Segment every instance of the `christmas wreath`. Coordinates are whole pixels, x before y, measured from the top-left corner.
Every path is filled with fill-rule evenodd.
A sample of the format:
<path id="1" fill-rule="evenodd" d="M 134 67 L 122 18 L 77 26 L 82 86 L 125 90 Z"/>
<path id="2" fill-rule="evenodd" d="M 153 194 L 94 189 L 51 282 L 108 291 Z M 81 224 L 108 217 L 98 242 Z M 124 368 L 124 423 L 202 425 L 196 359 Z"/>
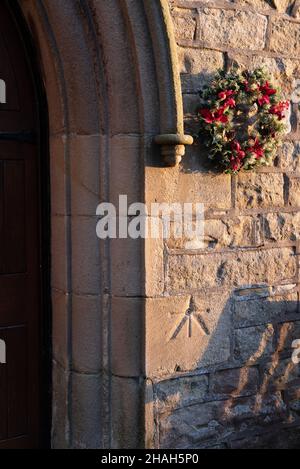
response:
<path id="1" fill-rule="evenodd" d="M 289 107 L 289 102 L 282 100 L 279 89 L 273 86 L 267 73 L 262 69 L 240 72 L 234 70 L 229 72 L 219 71 L 210 84 L 200 94 L 202 101 L 202 105 L 198 112 L 201 125 L 199 137 L 209 149 L 209 158 L 215 162 L 216 166 L 221 167 L 227 173 L 235 174 L 242 170 L 251 170 L 257 167 L 270 164 L 286 128 L 284 121 L 286 112 Z"/>

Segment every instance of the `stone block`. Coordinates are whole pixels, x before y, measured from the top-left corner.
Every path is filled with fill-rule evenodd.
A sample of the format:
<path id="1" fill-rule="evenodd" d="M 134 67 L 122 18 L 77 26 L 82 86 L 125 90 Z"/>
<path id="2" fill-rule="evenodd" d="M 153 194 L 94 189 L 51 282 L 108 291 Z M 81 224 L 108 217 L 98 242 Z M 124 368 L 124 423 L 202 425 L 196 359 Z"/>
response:
<path id="1" fill-rule="evenodd" d="M 270 40 L 270 51 L 287 56 L 292 56 L 297 58 L 299 56 L 300 48 L 300 33 L 299 24 L 295 22 L 292 22 L 287 19 L 283 18 L 274 18 L 271 23 Z"/>
<path id="2" fill-rule="evenodd" d="M 254 237 L 253 237 L 255 225 L 253 218 L 245 216 L 246 217 L 240 217 L 221 219 L 204 219 L 204 234 L 201 246 L 199 246 L 199 249 L 219 250 L 225 248 L 237 246 L 250 246 L 254 244 Z M 167 245 L 169 249 L 189 249 L 190 244 L 195 238 L 184 235 L 181 237 L 176 237 L 176 231 L 174 227 L 171 232 L 172 234 L 166 241 Z M 194 222 L 193 229 L 195 231 L 196 226 Z"/>
<path id="3" fill-rule="evenodd" d="M 65 216 L 51 216 L 51 221 L 51 284 L 53 288 L 66 292 L 70 291 L 68 265 L 68 259 L 69 255 L 67 247 L 68 239 L 68 226 L 70 222 L 70 218 Z"/>
<path id="4" fill-rule="evenodd" d="M 272 362 L 266 364 L 262 366 L 263 379 L 262 380 L 262 387 L 265 393 L 267 391 L 272 391 L 276 390 L 281 391 L 288 389 L 299 376 L 299 371 L 298 366 L 294 364 L 290 358 L 285 360 L 281 360 L 277 357 L 274 357 Z"/>
<path id="5" fill-rule="evenodd" d="M 161 236 L 157 238 L 150 236 L 145 240 L 145 248 L 144 246 L 145 254 L 145 295 L 150 297 L 159 296 L 163 294 L 164 288 L 164 250 L 163 227 L 161 220 L 148 217 L 149 226 L 149 230 L 151 230 L 151 225 L 153 221 L 156 223 L 160 230 Z"/>
<path id="6" fill-rule="evenodd" d="M 198 375 L 194 376 L 181 377 L 174 379 L 162 381 L 155 384 L 154 389 L 156 399 L 155 400 L 156 406 L 159 412 L 162 413 L 179 408 L 193 405 L 202 401 L 207 397 L 208 389 L 208 375 Z"/>
<path id="7" fill-rule="evenodd" d="M 166 203 L 170 204 L 175 203 L 199 203 L 204 204 L 205 209 L 211 208 L 218 209 L 231 209 L 231 176 L 222 174 L 208 174 L 204 172 L 181 172 L 179 168 L 157 169 L 159 168 L 147 168 L 146 179 L 146 186 L 145 190 L 147 205 L 150 212 L 151 208 L 150 203 Z"/>
<path id="8" fill-rule="evenodd" d="M 231 312 L 227 294 L 220 292 L 217 302 L 214 295 L 197 296 L 191 300 L 189 296 L 146 299 L 146 368 L 147 376 L 157 376 L 165 374 L 171 374 L 177 371 L 184 371 L 227 362 L 230 356 L 230 318 Z"/>
<path id="9" fill-rule="evenodd" d="M 281 352 L 282 351 L 292 351 L 292 344 L 294 340 L 298 340 L 300 337 L 300 321 L 289 321 L 291 322 L 286 322 L 279 325 L 277 335 L 278 336 L 277 341 L 277 351 Z"/>
<path id="10" fill-rule="evenodd" d="M 103 403 L 101 392 L 101 379 L 100 375 L 93 375 L 73 373 L 72 378 L 72 445 L 74 449 L 99 449 L 102 445 L 102 434 L 101 413 L 101 407 Z"/>
<path id="11" fill-rule="evenodd" d="M 97 136 L 81 136 L 75 135 L 70 138 L 70 154 L 71 176 L 71 193 L 72 215 L 82 215 L 95 216 L 97 206 L 100 202 L 100 163 L 101 141 L 101 137 Z"/>
<path id="12" fill-rule="evenodd" d="M 277 160 L 277 166 L 284 171 L 292 172 L 293 171 L 298 173 L 300 170 L 300 142 L 295 142 L 287 141 L 284 142 L 279 150 Z"/>
<path id="13" fill-rule="evenodd" d="M 219 371 L 214 373 L 211 377 L 210 382 L 210 391 L 213 395 L 226 396 L 233 396 L 235 397 L 251 395 L 256 393 L 258 389 L 259 381 L 259 376 L 257 368 L 253 367 L 239 368 Z"/>
<path id="14" fill-rule="evenodd" d="M 183 91 L 187 93 L 197 93 L 204 85 L 209 83 L 210 80 L 217 71 L 224 68 L 224 54 L 220 52 L 195 48 L 188 48 L 178 47 L 178 55 L 182 86 Z M 199 102 L 199 96 L 198 98 L 198 104 Z"/>
<path id="15" fill-rule="evenodd" d="M 52 215 L 67 215 L 68 211 L 66 203 L 66 187 L 67 183 L 66 166 L 66 137 L 61 135 L 57 136 L 50 136 L 50 152 L 51 156 L 50 161 L 50 172 L 51 194 L 51 211 Z"/>
<path id="16" fill-rule="evenodd" d="M 209 402 L 186 407 L 173 412 L 164 414 L 159 421 L 160 447 L 168 449 L 176 448 L 180 449 L 189 448 L 204 448 L 206 447 L 220 445 L 229 438 L 239 434 L 241 425 L 244 430 L 251 430 L 256 425 L 260 426 L 273 423 L 278 422 L 285 416 L 286 408 L 279 392 L 273 395 L 269 396 L 255 396 Z"/>
<path id="17" fill-rule="evenodd" d="M 245 328 L 236 330 L 235 333 L 235 344 L 234 353 L 236 360 L 237 360 L 249 365 L 257 363 L 262 359 L 270 356 L 274 350 L 275 331 L 273 325 L 269 324 L 265 325 Z"/>
<path id="18" fill-rule="evenodd" d="M 217 442 L 217 436 L 222 430 L 222 426 L 218 421 L 218 415 L 221 415 L 224 404 L 221 402 L 210 402 L 206 403 L 189 406 L 170 413 L 165 413 L 159 420 L 159 426 L 160 448 L 167 449 L 182 449 L 200 447 L 206 442 L 210 442 L 215 445 Z"/>
<path id="19" fill-rule="evenodd" d="M 265 47 L 267 24 L 267 20 L 266 16 L 251 11 L 225 10 L 210 8 L 205 8 L 199 15 L 199 21 L 200 39 L 213 48 L 222 47 L 227 47 L 239 49 L 257 50 L 261 50 Z"/>
<path id="20" fill-rule="evenodd" d="M 288 204 L 293 207 L 298 208 L 300 207 L 300 178 L 289 178 L 289 190 L 288 188 L 289 195 Z"/>
<path id="21" fill-rule="evenodd" d="M 255 10 L 263 10 L 261 11 L 271 10 L 275 7 L 274 2 L 269 2 L 266 0 L 234 0 L 234 2 L 237 6 L 248 7 Z"/>
<path id="22" fill-rule="evenodd" d="M 97 221 L 96 217 L 84 217 L 74 216 L 72 220 L 72 277 L 73 291 L 79 295 L 97 295 L 100 291 L 100 276 L 101 272 L 100 261 L 100 241 L 97 237 L 96 230 L 96 225 Z"/>
<path id="23" fill-rule="evenodd" d="M 70 432 L 69 409 L 69 372 L 53 361 L 52 372 L 52 403 L 53 401 L 52 410 L 52 438 L 51 443 L 53 449 L 68 449 L 70 446 Z"/>
<path id="24" fill-rule="evenodd" d="M 169 256 L 167 260 L 166 283 L 166 288 L 168 292 L 186 292 L 195 291 L 207 288 L 218 287 L 238 287 L 264 283 L 271 284 L 286 281 L 292 282 L 295 278 L 296 272 L 296 259 L 293 248 L 276 248 L 256 251 L 238 251 L 227 253 L 197 254 L 191 255 L 178 254 Z"/>
<path id="25" fill-rule="evenodd" d="M 53 359 L 63 367 L 67 369 L 69 365 L 70 356 L 69 355 L 69 321 L 68 310 L 70 299 L 70 295 L 64 293 L 57 290 L 52 290 L 52 332 L 53 354 Z"/>
<path id="26" fill-rule="evenodd" d="M 257 242 L 265 243 L 285 241 L 296 241 L 299 239 L 300 229 L 300 212 L 289 213 L 281 212 L 279 213 L 271 213 L 263 214 L 259 215 L 259 221 L 256 225 L 256 232 Z"/>
<path id="27" fill-rule="evenodd" d="M 238 178 L 236 196 L 236 204 L 239 209 L 268 208 L 266 207 L 284 207 L 284 179 L 282 174 L 273 174 L 259 173 L 261 174 L 254 173 L 248 174 L 240 174 Z"/>
<path id="28" fill-rule="evenodd" d="M 142 374 L 144 367 L 144 356 L 142 348 L 142 342 L 144 318 L 144 300 L 137 298 L 112 298 L 112 305 L 111 343 L 112 351 L 112 373 L 118 376 L 131 377 L 137 377 Z"/>
<path id="29" fill-rule="evenodd" d="M 102 354 L 103 336 L 104 332 L 101 326 L 101 298 L 97 296 L 82 296 L 74 294 L 72 298 L 72 352 L 73 368 L 76 372 L 89 373 L 99 373 L 102 368 Z"/>
<path id="30" fill-rule="evenodd" d="M 110 187 L 110 202 L 113 203 L 118 209 L 119 203 L 119 195 L 127 195 L 129 205 L 138 202 L 142 202 L 142 186 L 143 148 L 140 136 L 130 135 L 117 135 L 111 138 L 110 155 L 110 175 L 113 182 Z"/>
<path id="31" fill-rule="evenodd" d="M 234 306 L 234 321 L 235 327 L 246 327 L 266 324 L 269 323 L 279 322 L 287 318 L 292 317 L 296 318 L 299 316 L 298 309 L 298 296 L 296 292 L 282 296 L 271 296 L 264 298 L 258 298 L 245 301 L 242 297 L 236 300 Z"/>
<path id="32" fill-rule="evenodd" d="M 112 449 L 135 449 L 144 447 L 144 437 L 142 424 L 143 414 L 143 404 L 142 400 L 143 392 L 143 382 L 137 379 L 122 378 L 118 377 L 112 377 Z"/>
<path id="33" fill-rule="evenodd" d="M 188 40 L 193 41 L 195 36 L 196 28 L 196 13 L 192 10 L 184 9 L 176 9 L 173 14 L 173 20 L 175 29 L 175 33 L 176 37 L 179 41 L 183 39 L 184 40 Z"/>
<path id="34" fill-rule="evenodd" d="M 145 291 L 145 287 L 143 269 L 144 262 L 143 253 L 144 240 L 127 238 L 128 239 L 113 239 L 110 241 L 111 251 L 112 286 L 112 293 L 116 296 L 139 296 L 143 295 Z"/>

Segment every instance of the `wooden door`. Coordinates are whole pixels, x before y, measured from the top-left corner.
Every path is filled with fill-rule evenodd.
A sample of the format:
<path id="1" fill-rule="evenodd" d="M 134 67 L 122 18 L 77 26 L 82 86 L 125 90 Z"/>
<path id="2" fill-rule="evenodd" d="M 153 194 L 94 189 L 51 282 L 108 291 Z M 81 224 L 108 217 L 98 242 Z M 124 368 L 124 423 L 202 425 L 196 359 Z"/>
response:
<path id="1" fill-rule="evenodd" d="M 41 400 L 40 366 L 41 348 L 40 333 L 41 329 L 40 232 L 39 177 L 39 166 L 37 104 L 33 77 L 29 68 L 23 41 L 16 23 L 5 2 L 1 0 L 0 5 L 0 341 L 6 352 L 5 363 L 0 364 L 0 448 L 38 448 L 41 420 L 40 406 Z"/>

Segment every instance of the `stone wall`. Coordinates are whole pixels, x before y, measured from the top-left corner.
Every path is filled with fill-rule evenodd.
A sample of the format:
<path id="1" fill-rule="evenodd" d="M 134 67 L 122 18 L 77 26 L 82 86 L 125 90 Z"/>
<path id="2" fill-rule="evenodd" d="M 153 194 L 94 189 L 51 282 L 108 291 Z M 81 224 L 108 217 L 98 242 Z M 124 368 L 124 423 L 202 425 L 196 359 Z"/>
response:
<path id="1" fill-rule="evenodd" d="M 154 446 L 164 448 L 266 448 L 293 447 L 300 443 L 300 395 L 299 368 L 291 362 L 291 346 L 293 339 L 300 338 L 299 294 L 300 162 L 300 140 L 296 82 L 300 77 L 300 1 L 278 0 L 269 1 L 257 0 L 214 1 L 172 0 L 170 5 L 175 26 L 181 72 L 187 133 L 196 133 L 195 112 L 198 101 L 198 92 L 218 68 L 229 68 L 233 63 L 245 69 L 264 64 L 282 88 L 286 100 L 293 96 L 290 131 L 272 166 L 253 173 L 236 176 L 214 174 L 206 163 L 206 155 L 200 145 L 189 148 L 180 168 L 160 170 L 146 169 L 146 198 L 150 201 L 203 202 L 206 210 L 205 245 L 203 249 L 187 250 L 183 241 L 171 239 L 165 243 L 160 268 L 156 267 L 159 288 L 149 293 L 146 311 L 147 336 L 146 343 L 147 376 L 153 397 Z"/>

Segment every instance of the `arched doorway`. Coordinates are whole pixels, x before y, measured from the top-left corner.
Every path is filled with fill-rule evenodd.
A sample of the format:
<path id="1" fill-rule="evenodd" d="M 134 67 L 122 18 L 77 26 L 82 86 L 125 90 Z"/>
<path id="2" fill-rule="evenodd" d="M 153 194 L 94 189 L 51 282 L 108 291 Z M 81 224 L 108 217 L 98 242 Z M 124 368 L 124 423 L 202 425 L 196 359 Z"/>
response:
<path id="1" fill-rule="evenodd" d="M 46 426 L 45 418 L 45 396 L 49 383 L 46 378 L 48 374 L 45 353 L 44 333 L 47 327 L 49 302 L 46 293 L 48 267 L 47 262 L 46 220 L 48 211 L 45 195 L 47 191 L 47 150 L 42 152 L 47 127 L 45 111 L 41 120 L 41 97 L 37 84 L 37 72 L 31 65 L 29 45 L 27 50 L 26 40 L 17 12 L 12 12 L 7 2 L 0 2 L 0 246 L 0 338 L 3 352 L 0 367 L 0 448 L 37 448 L 43 446 Z"/>
<path id="2" fill-rule="evenodd" d="M 101 202 L 117 203 L 119 194 L 128 194 L 130 202 L 143 201 L 158 172 L 163 171 L 159 147 L 153 144 L 155 135 L 169 134 L 163 153 L 181 150 L 183 123 L 182 100 L 175 48 L 167 0 L 133 2 L 112 0 L 106 2 L 94 0 L 18 0 L 19 5 L 37 51 L 49 108 L 49 138 L 51 187 L 51 255 L 52 344 L 52 447 L 57 448 L 133 448 L 153 445 L 151 382 L 146 380 L 144 351 L 146 298 L 160 294 L 157 289 L 163 263 L 161 247 L 157 247 L 157 266 L 150 261 L 150 247 L 140 240 L 133 243 L 131 239 L 100 242 L 96 235 L 96 207 Z"/>

